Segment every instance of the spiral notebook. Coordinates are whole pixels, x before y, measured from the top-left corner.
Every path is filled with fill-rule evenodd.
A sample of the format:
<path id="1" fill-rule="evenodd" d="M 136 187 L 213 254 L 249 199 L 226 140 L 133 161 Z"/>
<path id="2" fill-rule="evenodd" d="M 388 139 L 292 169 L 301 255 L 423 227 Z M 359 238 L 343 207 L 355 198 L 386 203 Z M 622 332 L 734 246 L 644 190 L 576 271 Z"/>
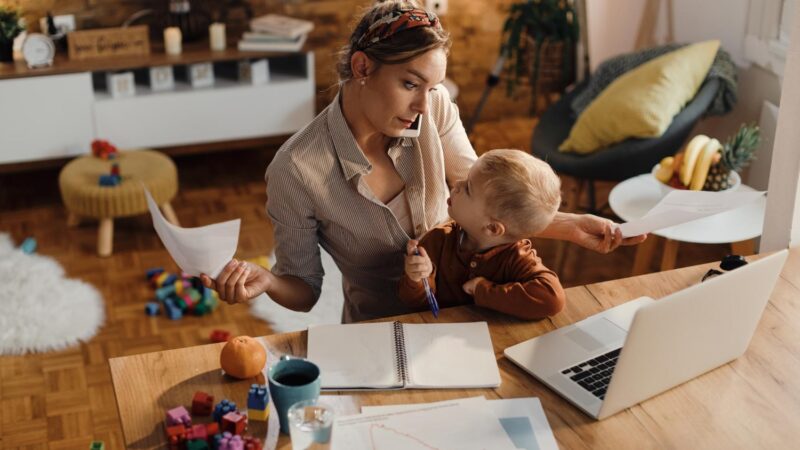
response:
<path id="1" fill-rule="evenodd" d="M 308 330 L 308 358 L 321 368 L 321 388 L 336 390 L 367 389 L 451 388 L 484 388 L 500 386 L 500 376 L 488 328 L 486 322 L 431 324 L 405 324 L 398 322 L 310 326 Z"/>

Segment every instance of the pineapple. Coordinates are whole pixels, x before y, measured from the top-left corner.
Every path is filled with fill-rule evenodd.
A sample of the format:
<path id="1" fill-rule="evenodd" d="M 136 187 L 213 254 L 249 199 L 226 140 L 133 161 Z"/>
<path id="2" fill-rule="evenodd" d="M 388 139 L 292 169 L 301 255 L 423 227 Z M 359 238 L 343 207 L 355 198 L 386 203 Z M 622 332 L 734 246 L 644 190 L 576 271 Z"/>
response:
<path id="1" fill-rule="evenodd" d="M 725 190 L 731 187 L 730 178 L 731 171 L 739 172 L 743 168 L 747 166 L 754 157 L 754 153 L 760 141 L 760 132 L 758 126 L 754 125 L 747 125 L 743 124 L 734 136 L 728 139 L 721 151 L 721 157 L 711 165 L 704 185 L 702 189 L 706 191 L 720 191 Z"/>

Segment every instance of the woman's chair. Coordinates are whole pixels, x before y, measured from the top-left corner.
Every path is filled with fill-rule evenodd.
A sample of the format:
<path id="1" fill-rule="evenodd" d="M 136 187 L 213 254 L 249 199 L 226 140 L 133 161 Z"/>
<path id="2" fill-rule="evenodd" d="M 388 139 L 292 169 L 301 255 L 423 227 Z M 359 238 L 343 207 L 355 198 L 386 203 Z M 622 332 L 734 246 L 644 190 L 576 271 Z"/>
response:
<path id="1" fill-rule="evenodd" d="M 564 210 L 568 212 L 576 212 L 584 184 L 588 186 L 589 205 L 588 212 L 597 213 L 594 189 L 594 181 L 621 181 L 640 174 L 647 173 L 664 157 L 674 155 L 684 144 L 694 126 L 710 106 L 720 86 L 720 80 L 713 78 L 708 80 L 701 86 L 693 99 L 674 117 L 672 122 L 663 135 L 657 138 L 641 139 L 629 139 L 588 155 L 559 152 L 558 147 L 567 137 L 577 118 L 573 114 L 570 105 L 574 97 L 586 87 L 586 81 L 564 96 L 543 113 L 533 133 L 531 147 L 533 154 L 549 163 L 557 173 L 574 178 L 577 182 L 576 187 L 565 194 Z M 565 247 L 560 245 L 555 266 L 559 272 L 563 269 Z"/>

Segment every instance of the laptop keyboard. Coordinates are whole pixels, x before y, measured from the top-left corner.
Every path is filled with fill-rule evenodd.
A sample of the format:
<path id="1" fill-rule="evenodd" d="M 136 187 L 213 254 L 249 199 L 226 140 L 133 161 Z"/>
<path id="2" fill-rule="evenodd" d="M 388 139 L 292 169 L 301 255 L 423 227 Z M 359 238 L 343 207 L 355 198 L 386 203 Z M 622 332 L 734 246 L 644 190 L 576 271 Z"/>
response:
<path id="1" fill-rule="evenodd" d="M 605 396 L 611 376 L 616 365 L 621 349 L 620 348 L 588 360 L 562 371 L 562 374 L 566 376 L 594 395 L 602 400 Z"/>

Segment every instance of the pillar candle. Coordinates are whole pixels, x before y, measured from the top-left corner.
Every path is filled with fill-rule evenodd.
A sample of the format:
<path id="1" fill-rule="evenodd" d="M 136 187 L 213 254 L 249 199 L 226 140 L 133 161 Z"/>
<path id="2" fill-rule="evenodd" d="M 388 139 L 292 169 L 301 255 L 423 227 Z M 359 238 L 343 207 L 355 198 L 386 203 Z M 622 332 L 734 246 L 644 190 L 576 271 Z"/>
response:
<path id="1" fill-rule="evenodd" d="M 220 51 L 225 50 L 226 46 L 226 32 L 224 23 L 212 23 L 209 27 L 209 33 L 210 49 L 213 51 Z"/>
<path id="2" fill-rule="evenodd" d="M 176 27 L 169 27 L 164 29 L 164 38 L 165 50 L 167 54 L 173 55 L 177 55 L 181 54 L 182 50 L 182 35 L 180 29 Z"/>

